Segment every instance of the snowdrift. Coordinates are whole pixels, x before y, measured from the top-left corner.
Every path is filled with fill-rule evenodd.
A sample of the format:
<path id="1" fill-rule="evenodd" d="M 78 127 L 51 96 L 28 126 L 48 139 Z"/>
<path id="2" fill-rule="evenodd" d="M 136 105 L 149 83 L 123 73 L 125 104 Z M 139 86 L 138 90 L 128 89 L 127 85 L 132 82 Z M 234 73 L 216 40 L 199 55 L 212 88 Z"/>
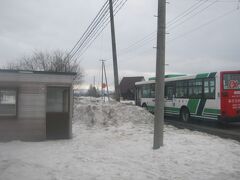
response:
<path id="1" fill-rule="evenodd" d="M 81 97 L 76 99 L 75 100 L 74 115 L 73 122 L 79 124 L 84 124 L 91 127 L 94 126 L 100 126 L 98 127 L 105 126 L 121 126 L 126 123 L 131 123 L 136 125 L 139 124 L 152 124 L 154 117 L 154 116 L 147 111 L 140 107 L 120 103 L 113 100 L 109 102 L 105 102 L 100 98 Z"/>
<path id="2" fill-rule="evenodd" d="M 164 146 L 156 151 L 152 151 L 153 129 L 153 115 L 141 108 L 112 101 L 104 103 L 101 99 L 96 99 L 87 97 L 75 99 L 75 107 L 73 129 L 74 136 L 71 140 L 67 140 L 36 142 L 37 143 L 16 141 L 5 143 L 0 143 L 0 180 L 72 180 L 120 180 L 144 180 L 148 179 L 157 180 L 164 180 L 168 179 L 175 180 L 219 180 L 223 179 L 234 180 L 240 180 L 240 145 L 238 142 L 184 129 L 178 129 L 171 126 L 165 126 L 164 131 Z"/>

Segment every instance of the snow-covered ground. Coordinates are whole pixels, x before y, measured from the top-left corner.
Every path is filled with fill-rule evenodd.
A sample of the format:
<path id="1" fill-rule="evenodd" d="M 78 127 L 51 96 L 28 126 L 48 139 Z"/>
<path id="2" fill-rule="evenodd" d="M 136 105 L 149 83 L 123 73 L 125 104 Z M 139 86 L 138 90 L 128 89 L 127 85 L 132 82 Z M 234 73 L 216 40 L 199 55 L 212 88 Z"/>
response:
<path id="1" fill-rule="evenodd" d="M 198 179 L 225 180 L 240 179 L 240 145 L 237 141 L 228 140 L 202 133 L 185 130 L 180 130 L 170 126 L 165 126 L 165 133 L 164 146 L 159 150 L 152 150 L 153 128 L 153 116 L 141 108 L 129 105 L 112 102 L 103 103 L 101 100 L 92 98 L 84 98 L 78 100 L 75 106 L 75 112 L 73 128 L 74 136 L 72 140 L 66 140 L 39 142 L 24 142 L 16 141 L 5 143 L 0 143 L 0 180 L 86 180 L 90 179 L 113 180 L 124 179 L 128 180 L 137 179 L 137 180 L 156 179 L 160 180 L 167 179 L 173 179 L 192 180 Z"/>

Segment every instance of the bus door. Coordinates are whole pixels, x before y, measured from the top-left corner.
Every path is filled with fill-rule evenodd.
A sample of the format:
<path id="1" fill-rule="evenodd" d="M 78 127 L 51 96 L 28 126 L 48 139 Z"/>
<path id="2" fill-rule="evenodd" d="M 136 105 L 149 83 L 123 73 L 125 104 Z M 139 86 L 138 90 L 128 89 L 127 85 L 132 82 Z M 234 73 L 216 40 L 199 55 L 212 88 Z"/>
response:
<path id="1" fill-rule="evenodd" d="M 142 89 L 141 87 L 143 86 L 136 86 L 135 97 L 135 103 L 137 106 L 141 106 L 142 91 Z"/>
<path id="2" fill-rule="evenodd" d="M 174 83 L 170 82 L 166 82 L 165 87 L 165 107 L 175 107 L 175 88 Z"/>
<path id="3" fill-rule="evenodd" d="M 223 118 L 231 118 L 240 117 L 240 71 L 231 71 L 229 72 L 221 72 L 221 114 Z"/>

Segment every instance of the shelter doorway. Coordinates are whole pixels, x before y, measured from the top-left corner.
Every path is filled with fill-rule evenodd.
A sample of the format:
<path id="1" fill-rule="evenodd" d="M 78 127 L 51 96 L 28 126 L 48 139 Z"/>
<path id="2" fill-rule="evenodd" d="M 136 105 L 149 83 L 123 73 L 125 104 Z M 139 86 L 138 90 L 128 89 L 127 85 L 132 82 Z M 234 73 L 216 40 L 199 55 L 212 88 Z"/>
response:
<path id="1" fill-rule="evenodd" d="M 69 113 L 69 107 L 70 92 L 68 87 L 49 87 L 47 88 L 47 92 L 46 121 L 46 135 L 47 139 L 64 139 L 69 138 L 69 128 L 70 124 L 69 123 L 70 118 Z"/>

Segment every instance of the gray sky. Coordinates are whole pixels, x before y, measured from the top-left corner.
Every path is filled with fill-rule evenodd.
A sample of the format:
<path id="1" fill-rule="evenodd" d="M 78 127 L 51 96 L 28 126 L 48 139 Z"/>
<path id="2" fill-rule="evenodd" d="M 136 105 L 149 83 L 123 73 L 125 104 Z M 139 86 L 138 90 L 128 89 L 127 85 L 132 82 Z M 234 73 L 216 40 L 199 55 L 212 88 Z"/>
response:
<path id="1" fill-rule="evenodd" d="M 2 66 L 8 62 L 14 61 L 19 57 L 30 54 L 34 50 L 70 50 L 99 11 L 105 0 L 6 0 L 0 0 L 0 65 Z M 191 74 L 210 71 L 240 69 L 240 10 L 237 10 L 238 5 L 237 0 L 219 0 L 219 2 L 213 3 L 217 0 L 201 0 L 206 2 L 201 8 L 197 9 L 184 18 L 180 18 L 174 25 L 168 27 L 167 43 L 166 62 L 170 66 L 166 66 L 166 73 L 178 73 Z M 156 50 L 154 48 L 156 40 L 151 41 L 144 44 L 140 47 L 130 49 L 129 53 L 123 55 L 122 50 L 156 30 L 156 18 L 153 16 L 157 14 L 157 0 L 128 0 L 126 4 L 119 12 L 115 18 L 117 46 L 118 52 L 119 77 L 128 76 L 143 75 L 148 78 L 155 75 L 155 58 Z M 93 82 L 93 76 L 96 76 L 96 82 L 99 83 L 100 79 L 100 64 L 99 59 L 111 59 L 111 47 L 110 26 L 108 26 L 82 58 L 81 65 L 85 72 L 85 85 Z M 167 20 L 168 22 L 176 17 L 194 4 L 198 2 L 197 0 L 169 0 L 167 6 Z M 109 82 L 113 84 L 112 62 L 108 60 L 106 66 L 108 73 Z M 225 13 L 232 11 L 229 15 Z"/>

